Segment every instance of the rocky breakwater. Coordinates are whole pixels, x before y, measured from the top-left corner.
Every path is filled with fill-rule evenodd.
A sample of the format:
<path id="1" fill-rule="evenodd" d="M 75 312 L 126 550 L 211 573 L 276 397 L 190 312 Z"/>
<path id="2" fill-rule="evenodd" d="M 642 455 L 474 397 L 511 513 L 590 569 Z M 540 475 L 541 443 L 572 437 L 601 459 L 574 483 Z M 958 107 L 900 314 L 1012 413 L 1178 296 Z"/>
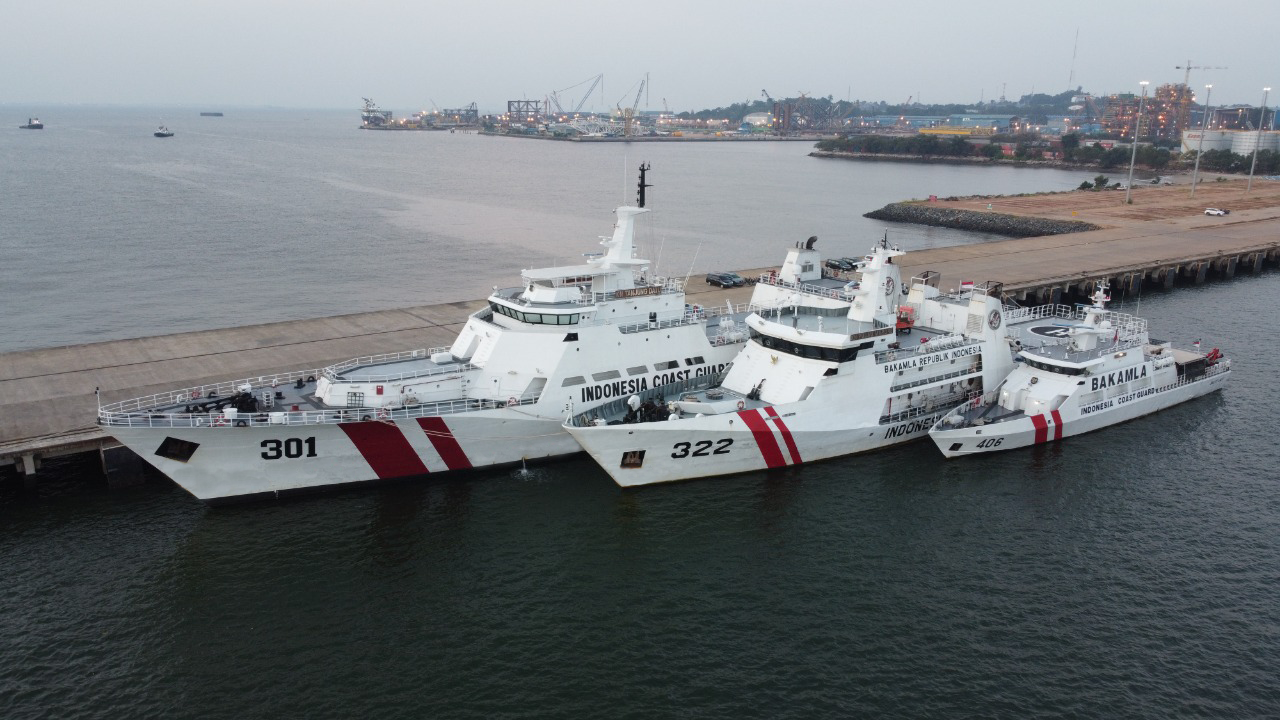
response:
<path id="1" fill-rule="evenodd" d="M 865 213 L 864 217 L 871 219 L 910 223 L 972 231 L 1014 237 L 1029 237 L 1098 230 L 1099 226 L 1087 222 L 1019 216 L 997 213 L 955 209 L 912 203 L 892 203 L 880 209 Z"/>

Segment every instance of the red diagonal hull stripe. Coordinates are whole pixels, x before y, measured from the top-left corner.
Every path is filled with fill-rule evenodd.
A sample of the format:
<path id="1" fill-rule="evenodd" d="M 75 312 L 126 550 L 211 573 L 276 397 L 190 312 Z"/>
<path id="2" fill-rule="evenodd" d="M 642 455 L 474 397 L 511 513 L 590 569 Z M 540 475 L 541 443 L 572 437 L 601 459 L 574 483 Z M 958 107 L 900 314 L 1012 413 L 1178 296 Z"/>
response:
<path id="1" fill-rule="evenodd" d="M 1038 444 L 1046 442 L 1048 435 L 1048 428 L 1046 419 L 1043 414 L 1031 415 L 1031 420 L 1034 426 L 1035 432 L 1035 436 L 1034 443 Z"/>
<path id="2" fill-rule="evenodd" d="M 424 417 L 417 420 L 435 449 L 439 454 L 449 470 L 471 469 L 472 465 L 458 442 L 441 417 Z"/>
<path id="3" fill-rule="evenodd" d="M 774 417 L 774 423 L 780 430 L 791 458 L 793 464 L 801 464 L 801 457 L 791 432 L 778 414 L 774 407 L 769 406 L 764 409 L 772 419 Z"/>
<path id="4" fill-rule="evenodd" d="M 383 479 L 427 474 L 428 470 L 408 440 L 396 425 L 378 421 L 367 422 L 339 423 L 339 427 L 344 431 L 373 470 L 379 479 Z"/>
<path id="5" fill-rule="evenodd" d="M 754 437 L 768 468 L 784 467 L 786 464 L 779 446 L 773 434 L 772 430 L 758 411 L 753 409 L 741 411 L 737 413 L 752 432 Z"/>
<path id="6" fill-rule="evenodd" d="M 1061 440 L 1063 435 L 1063 422 L 1058 410 L 1052 410 L 1051 415 L 1055 425 L 1054 430 L 1054 441 Z"/>

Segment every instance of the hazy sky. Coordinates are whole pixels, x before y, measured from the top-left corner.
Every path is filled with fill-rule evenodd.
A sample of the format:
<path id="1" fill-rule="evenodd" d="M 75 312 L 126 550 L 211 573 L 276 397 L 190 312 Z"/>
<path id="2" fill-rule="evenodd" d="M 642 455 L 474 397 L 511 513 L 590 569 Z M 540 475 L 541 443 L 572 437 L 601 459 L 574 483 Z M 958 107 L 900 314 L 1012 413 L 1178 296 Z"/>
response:
<path id="1" fill-rule="evenodd" d="M 1139 81 L 1182 82 L 1180 65 L 1225 66 L 1227 70 L 1192 70 L 1192 88 L 1214 83 L 1213 103 L 1261 103 L 1263 86 L 1277 87 L 1268 104 L 1280 104 L 1280 68 L 1274 43 L 1280 28 L 1280 3 L 1267 0 L 1228 4 L 1199 1 L 1018 3 L 737 0 L 622 0 L 472 0 L 253 0 L 0 0 L 0 105 L 93 104 L 356 108 L 366 95 L 400 115 L 432 106 L 455 107 L 476 101 L 483 112 L 504 110 L 507 99 L 537 99 L 604 72 L 604 93 L 597 89 L 586 110 L 632 104 L 639 80 L 650 73 L 649 109 L 694 110 L 760 98 L 764 88 L 775 97 L 809 94 L 868 100 L 976 103 L 978 99 L 1067 90 L 1072 73 L 1073 42 L 1079 30 L 1073 82 L 1096 94 L 1139 90 Z M 562 94 L 566 102 L 582 97 L 586 84 Z"/>

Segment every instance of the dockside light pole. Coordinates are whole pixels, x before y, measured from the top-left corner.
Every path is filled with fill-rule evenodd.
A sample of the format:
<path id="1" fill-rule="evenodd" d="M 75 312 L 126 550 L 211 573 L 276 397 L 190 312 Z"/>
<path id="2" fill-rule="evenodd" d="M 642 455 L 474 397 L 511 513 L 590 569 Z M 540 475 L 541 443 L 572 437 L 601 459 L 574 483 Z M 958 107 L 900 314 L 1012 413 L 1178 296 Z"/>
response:
<path id="1" fill-rule="evenodd" d="M 1190 195 L 1193 199 L 1198 180 L 1198 169 L 1202 153 L 1204 136 L 1207 130 L 1207 122 L 1211 108 L 1211 98 L 1212 84 L 1205 85 L 1207 92 L 1201 131 L 1197 149 L 1197 154 L 1193 174 L 1193 180 Z"/>
<path id="2" fill-rule="evenodd" d="M 1257 137 L 1255 144 L 1246 193 L 1251 191 L 1252 184 L 1258 151 L 1262 138 L 1262 134 L 1264 126 L 1265 115 L 1270 87 L 1264 88 L 1264 94 L 1260 114 Z"/>
<path id="3" fill-rule="evenodd" d="M 1144 110 L 1148 81 L 1141 81 L 1142 92 L 1139 109 L 1135 122 L 1134 138 L 1126 190 L 1126 204 L 1131 204 L 1131 198 L 1134 168 L 1139 134 Z"/>

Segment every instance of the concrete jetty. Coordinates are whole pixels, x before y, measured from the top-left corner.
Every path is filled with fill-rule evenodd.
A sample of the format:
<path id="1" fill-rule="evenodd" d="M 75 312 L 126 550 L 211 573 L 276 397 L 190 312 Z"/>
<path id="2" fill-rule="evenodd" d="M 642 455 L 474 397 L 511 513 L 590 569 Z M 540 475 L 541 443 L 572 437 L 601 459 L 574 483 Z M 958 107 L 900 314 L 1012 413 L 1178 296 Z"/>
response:
<path id="1" fill-rule="evenodd" d="M 19 472 L 33 477 L 42 458 L 81 452 L 103 452 L 117 445 L 96 427 L 95 387 L 106 403 L 199 384 L 320 367 L 363 355 L 447 345 L 483 299 L 306 320 L 0 354 L 0 465 L 16 465 Z M 1108 278 L 1114 287 L 1135 291 L 1139 286 L 1173 288 L 1175 281 L 1195 283 L 1261 270 L 1280 259 L 1280 183 L 1260 181 L 1246 197 L 1244 181 L 1202 184 L 1192 202 L 1185 186 L 1135 188 L 1133 205 L 1124 205 L 1124 193 L 1108 191 L 993 198 L 970 198 L 945 203 L 966 210 L 1087 221 L 1103 229 L 1064 235 L 1011 239 L 909 252 L 902 260 L 905 278 L 928 269 L 940 272 L 943 288 L 958 287 L 963 280 L 1003 282 L 1008 296 L 1021 302 L 1050 302 L 1072 293 L 1088 293 L 1099 279 Z M 746 301 L 751 288 L 712 289 L 696 276 L 689 284 L 690 301 L 707 305 Z M 1204 216 L 1205 206 L 1231 209 L 1226 217 Z M 750 277 L 762 268 L 740 271 Z"/>

